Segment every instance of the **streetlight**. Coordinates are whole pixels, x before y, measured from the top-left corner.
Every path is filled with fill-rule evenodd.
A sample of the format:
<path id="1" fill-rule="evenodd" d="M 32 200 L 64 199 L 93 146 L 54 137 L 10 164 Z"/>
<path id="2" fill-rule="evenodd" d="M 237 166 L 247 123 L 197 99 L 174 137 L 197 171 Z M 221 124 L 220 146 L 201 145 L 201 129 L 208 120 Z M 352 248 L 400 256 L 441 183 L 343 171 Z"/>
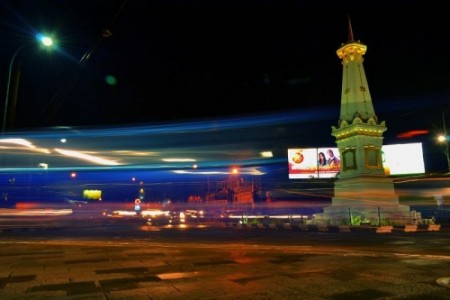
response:
<path id="1" fill-rule="evenodd" d="M 446 143 L 444 145 L 444 152 L 447 160 L 448 168 L 448 173 L 450 173 L 450 161 L 449 148 L 449 144 L 446 126 L 445 119 L 445 111 L 442 112 L 443 130 L 443 134 L 439 135 L 438 138 L 438 142 L 442 143 Z"/>
<path id="2" fill-rule="evenodd" d="M 21 50 L 25 48 L 30 45 L 22 45 L 15 51 L 10 61 L 9 68 L 8 78 L 7 81 L 6 94 L 4 108 L 3 120 L 2 127 L 2 132 L 3 134 L 6 130 L 6 124 L 8 113 L 8 106 L 10 97 L 10 93 L 11 79 L 13 66 L 16 58 L 18 54 Z M 37 40 L 41 42 L 44 46 L 48 48 L 52 46 L 53 45 L 53 41 L 51 37 L 45 36 L 39 33 L 36 37 Z"/>

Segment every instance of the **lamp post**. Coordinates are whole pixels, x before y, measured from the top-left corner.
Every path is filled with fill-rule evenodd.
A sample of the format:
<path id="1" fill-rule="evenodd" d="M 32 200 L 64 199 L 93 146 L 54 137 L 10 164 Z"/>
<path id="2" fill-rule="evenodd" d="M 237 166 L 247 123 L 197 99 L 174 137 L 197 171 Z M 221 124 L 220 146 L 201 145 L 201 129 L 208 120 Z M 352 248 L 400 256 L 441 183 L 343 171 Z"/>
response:
<path id="1" fill-rule="evenodd" d="M 6 90 L 6 94 L 4 108 L 2 128 L 2 132 L 3 134 L 6 130 L 6 125 L 8 114 L 8 107 L 10 96 L 10 91 L 12 72 L 13 66 L 17 56 L 21 50 L 27 47 L 29 45 L 22 45 L 15 51 L 10 61 L 8 75 Z M 45 36 L 41 34 L 39 34 L 35 37 L 46 47 L 51 47 L 53 44 L 53 40 L 49 37 Z"/>
<path id="2" fill-rule="evenodd" d="M 449 174 L 450 172 L 450 162 L 449 147 L 449 143 L 446 125 L 445 120 L 445 111 L 443 111 L 442 114 L 443 130 L 443 134 L 442 134 L 438 136 L 438 140 L 440 143 L 444 143 L 444 152 L 446 157 L 448 168 L 447 170 Z"/>

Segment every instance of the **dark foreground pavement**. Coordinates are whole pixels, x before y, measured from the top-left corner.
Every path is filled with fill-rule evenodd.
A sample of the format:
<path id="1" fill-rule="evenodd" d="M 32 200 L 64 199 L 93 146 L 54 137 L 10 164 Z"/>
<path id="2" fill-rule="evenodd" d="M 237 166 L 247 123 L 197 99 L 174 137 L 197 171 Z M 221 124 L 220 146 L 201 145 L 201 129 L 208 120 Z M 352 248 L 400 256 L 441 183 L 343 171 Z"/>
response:
<path id="1" fill-rule="evenodd" d="M 279 299 L 328 299 L 337 300 L 360 299 L 450 299 L 450 233 L 447 229 L 436 232 L 394 232 L 387 234 L 368 232 L 309 232 L 280 229 L 242 229 L 225 227 L 161 228 L 145 226 L 85 226 L 29 231 L 18 230 L 0 233 L 0 299 Z"/>

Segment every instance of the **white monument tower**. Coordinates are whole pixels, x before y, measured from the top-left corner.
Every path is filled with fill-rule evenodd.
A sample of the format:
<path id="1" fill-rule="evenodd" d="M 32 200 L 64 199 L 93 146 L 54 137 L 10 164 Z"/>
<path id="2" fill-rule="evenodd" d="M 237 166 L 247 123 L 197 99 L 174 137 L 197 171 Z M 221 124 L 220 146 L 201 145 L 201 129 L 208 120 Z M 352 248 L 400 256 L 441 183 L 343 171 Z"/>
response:
<path id="1" fill-rule="evenodd" d="M 337 52 L 338 57 L 342 60 L 343 71 L 340 116 L 337 127 L 332 126 L 332 134 L 336 139 L 337 146 L 339 150 L 341 159 L 340 171 L 334 186 L 334 195 L 331 206 L 324 208 L 324 213 L 316 216 L 316 222 L 339 225 L 342 221 L 356 216 L 373 224 L 387 223 L 392 224 L 403 224 L 410 223 L 412 219 L 417 217 L 416 212 L 410 212 L 409 206 L 399 205 L 399 198 L 395 193 L 393 181 L 385 172 L 383 165 L 382 152 L 383 134 L 387 129 L 384 121 L 379 121 L 375 113 L 363 64 L 367 46 L 358 41 L 354 40 L 352 27 L 349 19 L 349 33 L 348 42 L 341 45 Z"/>

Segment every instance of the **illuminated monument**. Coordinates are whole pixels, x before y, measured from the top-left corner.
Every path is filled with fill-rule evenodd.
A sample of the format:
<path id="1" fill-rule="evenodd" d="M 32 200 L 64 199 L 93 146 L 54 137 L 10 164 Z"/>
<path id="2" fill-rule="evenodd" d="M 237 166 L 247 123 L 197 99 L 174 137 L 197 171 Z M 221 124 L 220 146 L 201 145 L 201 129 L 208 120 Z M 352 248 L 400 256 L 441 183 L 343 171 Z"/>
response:
<path id="1" fill-rule="evenodd" d="M 339 150 L 341 159 L 340 171 L 334 186 L 334 195 L 331 206 L 324 208 L 324 212 L 315 216 L 315 222 L 338 225 L 344 220 L 348 220 L 354 218 L 369 222 L 374 225 L 393 224 L 406 224 L 419 217 L 418 213 L 410 211 L 409 206 L 399 205 L 399 198 L 395 193 L 393 181 L 385 172 L 383 165 L 383 155 L 382 150 L 383 134 L 387 129 L 384 121 L 379 121 L 374 110 L 363 64 L 363 56 L 366 52 L 368 46 L 354 40 L 351 24 L 349 20 L 349 35 L 348 42 L 341 45 L 337 52 L 338 57 L 342 60 L 343 70 L 340 116 L 337 127 L 332 126 L 332 134 L 336 139 L 337 146 Z"/>

